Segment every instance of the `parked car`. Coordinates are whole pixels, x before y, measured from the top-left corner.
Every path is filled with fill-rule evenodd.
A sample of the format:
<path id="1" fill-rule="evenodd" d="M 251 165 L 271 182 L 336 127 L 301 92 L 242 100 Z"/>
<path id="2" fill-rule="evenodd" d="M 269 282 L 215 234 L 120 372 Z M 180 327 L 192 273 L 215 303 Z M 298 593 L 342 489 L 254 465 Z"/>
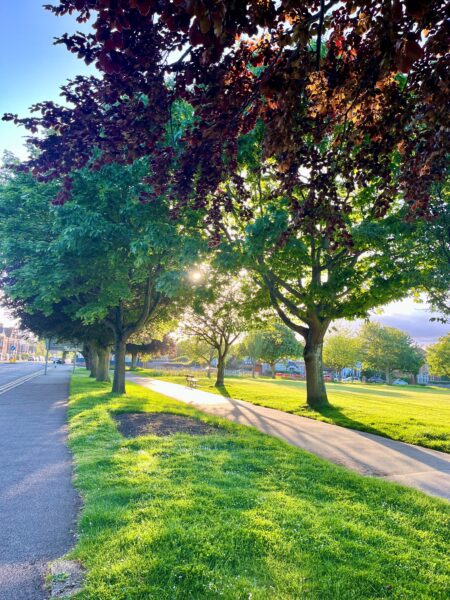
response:
<path id="1" fill-rule="evenodd" d="M 344 378 L 341 381 L 345 383 L 358 382 L 362 381 L 357 377 L 350 377 L 352 376 Z"/>
<path id="2" fill-rule="evenodd" d="M 374 377 L 370 377 L 367 381 L 369 383 L 384 383 L 384 379 L 382 377 L 378 376 L 372 376 Z"/>
<path id="3" fill-rule="evenodd" d="M 409 384 L 405 381 L 401 379 L 397 379 L 392 382 L 393 385 L 407 385 Z"/>

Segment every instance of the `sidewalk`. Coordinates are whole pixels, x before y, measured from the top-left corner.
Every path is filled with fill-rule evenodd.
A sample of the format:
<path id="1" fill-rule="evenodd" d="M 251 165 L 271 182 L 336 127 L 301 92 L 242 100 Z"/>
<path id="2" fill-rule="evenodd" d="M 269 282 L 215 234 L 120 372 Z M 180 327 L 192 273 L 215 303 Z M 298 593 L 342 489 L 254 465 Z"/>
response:
<path id="1" fill-rule="evenodd" d="M 267 434 L 272 435 L 332 462 L 368 476 L 379 477 L 421 490 L 425 493 L 450 500 L 450 454 L 395 441 L 375 435 L 353 430 L 232 399 L 202 391 L 190 389 L 180 385 L 145 377 L 131 376 L 128 379 L 151 390 L 189 404 L 207 413 L 226 418 L 236 423 L 252 426 Z"/>
<path id="2" fill-rule="evenodd" d="M 71 456 L 66 445 L 66 404 L 71 369 L 66 366 L 48 370 L 48 376 L 41 375 L 5 393 L 0 396 L 0 600 L 42 600 L 45 596 L 43 586 L 47 563 L 65 554 L 74 544 L 73 531 L 78 503 L 78 498 L 71 482 L 72 472 Z"/>

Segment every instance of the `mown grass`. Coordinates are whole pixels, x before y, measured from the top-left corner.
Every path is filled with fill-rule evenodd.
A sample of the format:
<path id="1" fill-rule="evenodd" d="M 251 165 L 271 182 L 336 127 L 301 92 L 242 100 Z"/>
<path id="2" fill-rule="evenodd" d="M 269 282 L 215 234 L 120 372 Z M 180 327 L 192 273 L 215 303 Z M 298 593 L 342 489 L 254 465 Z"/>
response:
<path id="1" fill-rule="evenodd" d="M 198 599 L 257 600 L 318 599 L 447 598 L 450 591 L 450 571 L 447 559 L 450 525 L 450 504 L 386 482 L 356 475 L 257 431 L 196 412 L 192 408 L 129 383 L 127 397 L 111 396 L 108 384 L 100 384 L 81 374 L 73 378 L 69 411 L 70 443 L 75 462 L 75 482 L 85 501 L 79 524 L 79 540 L 70 557 L 81 560 L 87 570 L 85 589 L 75 598 L 97 600 Z M 222 431 L 204 437 L 181 434 L 165 438 L 147 436 L 129 440 L 119 434 L 111 414 L 129 411 L 162 411 L 197 417 L 209 423 L 221 424 Z"/>
<path id="2" fill-rule="evenodd" d="M 417 386 L 398 386 L 333 383 L 327 384 L 330 405 L 313 411 L 306 404 L 306 388 L 304 382 L 297 381 L 230 377 L 225 379 L 225 386 L 218 389 L 214 387 L 214 379 L 209 379 L 205 376 L 200 376 L 198 388 L 203 390 L 260 405 L 358 430 L 365 431 L 386 437 L 450 453 L 450 390 L 437 388 Z M 157 377 L 176 383 L 185 384 L 185 376 L 168 372 L 140 370 L 135 374 Z"/>

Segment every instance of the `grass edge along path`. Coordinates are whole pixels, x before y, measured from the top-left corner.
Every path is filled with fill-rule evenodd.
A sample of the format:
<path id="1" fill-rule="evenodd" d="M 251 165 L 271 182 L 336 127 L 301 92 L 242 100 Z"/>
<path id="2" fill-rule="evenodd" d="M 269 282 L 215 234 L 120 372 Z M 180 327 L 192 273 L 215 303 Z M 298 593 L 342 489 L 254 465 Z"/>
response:
<path id="1" fill-rule="evenodd" d="M 430 387 L 331 383 L 327 384 L 330 405 L 316 410 L 310 409 L 306 404 L 305 382 L 301 381 L 263 378 L 226 377 L 224 386 L 218 388 L 214 387 L 214 379 L 196 375 L 198 379 L 198 389 L 254 404 L 329 423 L 356 430 L 363 431 L 391 439 L 450 453 L 450 390 Z M 137 375 L 158 378 L 170 382 L 185 385 L 185 375 L 148 369 L 139 369 L 132 372 Z"/>
<path id="2" fill-rule="evenodd" d="M 255 430 L 205 415 L 188 406 L 129 383 L 127 397 L 111 396 L 108 386 L 78 374 L 72 380 L 69 410 L 69 441 L 75 463 L 75 484 L 85 501 L 79 521 L 79 541 L 69 557 L 80 560 L 87 569 L 85 588 L 75 598 L 86 600 L 209 599 L 246 600 L 310 598 L 314 599 L 445 598 L 450 590 L 450 572 L 447 560 L 450 525 L 450 504 L 397 485 L 356 475 Z M 127 440 L 119 434 L 112 416 L 115 412 L 160 411 L 190 416 L 223 428 L 218 434 L 203 436 L 176 435 L 163 438 L 148 436 Z"/>

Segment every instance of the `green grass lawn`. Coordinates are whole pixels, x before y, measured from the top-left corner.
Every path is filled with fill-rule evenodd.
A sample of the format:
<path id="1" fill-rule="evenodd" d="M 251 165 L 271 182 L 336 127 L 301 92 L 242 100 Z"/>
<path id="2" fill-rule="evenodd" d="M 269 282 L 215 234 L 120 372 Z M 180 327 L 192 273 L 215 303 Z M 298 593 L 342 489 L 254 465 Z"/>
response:
<path id="1" fill-rule="evenodd" d="M 199 377 L 199 388 L 204 390 L 261 405 L 351 428 L 434 449 L 450 452 L 450 390 L 429 387 L 413 386 L 397 386 L 335 383 L 327 384 L 330 406 L 314 411 L 306 406 L 306 390 L 304 382 L 260 378 L 256 379 L 232 377 L 226 378 L 225 386 L 219 390 L 214 387 L 214 379 Z M 158 376 L 168 381 L 185 384 L 185 376 L 140 369 L 138 375 Z"/>
<path id="2" fill-rule="evenodd" d="M 111 396 L 108 384 L 97 383 L 83 374 L 73 378 L 69 411 L 70 443 L 75 462 L 75 483 L 85 501 L 79 523 L 79 539 L 70 557 L 81 560 L 87 570 L 85 589 L 75 598 L 96 600 L 199 599 L 255 600 L 330 599 L 354 600 L 390 598 L 430 599 L 447 598 L 450 591 L 448 555 L 450 536 L 450 504 L 388 482 L 359 476 L 254 430 L 196 412 L 193 408 L 129 383 L 127 397 Z M 201 438 L 182 434 L 164 438 L 149 436 L 129 440 L 120 435 L 111 414 L 129 411 L 161 411 L 193 416 L 222 427 L 222 431 Z"/>

